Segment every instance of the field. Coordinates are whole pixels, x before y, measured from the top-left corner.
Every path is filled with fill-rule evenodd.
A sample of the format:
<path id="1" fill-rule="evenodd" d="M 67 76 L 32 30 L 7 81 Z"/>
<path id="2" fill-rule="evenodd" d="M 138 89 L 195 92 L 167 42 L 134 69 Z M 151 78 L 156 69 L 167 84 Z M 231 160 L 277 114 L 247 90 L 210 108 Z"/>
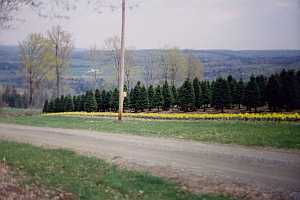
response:
<path id="1" fill-rule="evenodd" d="M 146 173 L 136 172 L 118 168 L 101 160 L 91 157 L 86 157 L 78 155 L 70 151 L 62 150 L 48 150 L 24 144 L 19 144 L 0 141 L 0 155 L 1 161 L 14 169 L 18 173 L 25 173 L 26 179 L 23 184 L 27 185 L 36 184 L 40 184 L 56 190 L 70 192 L 74 195 L 72 199 L 93 200 L 99 199 L 114 200 L 118 199 L 143 200 L 151 200 L 155 199 L 172 200 L 229 200 L 229 198 L 220 196 L 206 195 L 201 196 L 189 193 L 184 191 L 175 184 L 150 175 Z"/>
<path id="2" fill-rule="evenodd" d="M 195 121 L 189 120 L 164 120 L 142 119 L 127 119 L 120 123 L 113 118 L 94 117 L 84 116 L 86 117 L 70 116 L 48 116 L 38 115 L 26 116 L 22 115 L 16 116 L 3 116 L 0 118 L 0 122 L 7 123 L 12 123 L 35 126 L 46 127 L 55 127 L 77 129 L 84 129 L 102 132 L 131 134 L 149 136 L 174 138 L 215 143 L 230 144 L 235 144 L 249 146 L 268 147 L 288 149 L 300 149 L 300 124 L 297 122 L 275 121 L 251 121 L 229 120 L 199 120 Z"/>

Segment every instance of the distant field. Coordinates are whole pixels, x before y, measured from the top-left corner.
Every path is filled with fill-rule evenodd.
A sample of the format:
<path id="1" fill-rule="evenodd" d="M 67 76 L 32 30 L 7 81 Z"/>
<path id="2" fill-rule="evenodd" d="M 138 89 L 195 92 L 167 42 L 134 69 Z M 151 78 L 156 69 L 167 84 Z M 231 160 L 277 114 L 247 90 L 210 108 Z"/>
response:
<path id="1" fill-rule="evenodd" d="M 32 115 L 34 116 L 4 116 L 0 117 L 0 122 L 5 123 L 12 123 L 35 126 L 46 127 L 55 127 L 77 129 L 84 129 L 102 132 L 119 133 L 125 133 L 139 135 L 184 139 L 216 143 L 231 144 L 236 144 L 248 146 L 253 146 L 268 147 L 290 149 L 300 149 L 300 123 L 294 122 L 278 122 L 256 121 L 219 120 L 193 121 L 177 121 L 145 120 L 141 119 L 131 120 L 126 120 L 120 123 L 114 119 L 110 118 L 84 117 L 51 116 Z"/>
<path id="2" fill-rule="evenodd" d="M 42 184 L 48 187 L 56 190 L 70 192 L 74 195 L 71 199 L 92 200 L 100 199 L 111 200 L 121 199 L 124 200 L 157 200 L 161 199 L 166 200 L 230 200 L 230 198 L 213 195 L 198 195 L 183 191 L 180 187 L 175 184 L 150 175 L 146 173 L 130 171 L 124 169 L 120 169 L 113 165 L 92 157 L 87 157 L 78 155 L 70 151 L 64 150 L 48 150 L 25 144 L 19 144 L 0 141 L 0 160 L 17 171 L 26 174 L 26 185 L 33 183 L 37 184 Z"/>

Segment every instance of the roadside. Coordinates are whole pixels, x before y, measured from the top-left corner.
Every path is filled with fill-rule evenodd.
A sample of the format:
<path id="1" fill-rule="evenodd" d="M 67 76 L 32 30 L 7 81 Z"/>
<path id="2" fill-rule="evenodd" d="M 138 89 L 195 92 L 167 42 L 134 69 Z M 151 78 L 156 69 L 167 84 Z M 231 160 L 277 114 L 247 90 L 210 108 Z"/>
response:
<path id="1" fill-rule="evenodd" d="M 269 199 L 276 200 L 289 199 L 291 195 L 300 190 L 300 179 L 299 175 L 300 161 L 300 153 L 294 153 L 280 152 L 268 150 L 258 150 L 237 146 L 221 145 L 179 140 L 147 137 L 119 134 L 102 133 L 90 131 L 53 128 L 41 128 L 25 126 L 0 124 L 0 138 L 7 140 L 11 140 L 19 142 L 25 142 L 36 145 L 53 148 L 64 148 L 71 149 L 79 153 L 86 155 L 92 155 L 102 159 L 108 160 L 120 166 L 124 166 L 133 169 L 144 170 L 180 183 L 186 189 L 194 192 L 205 193 L 220 193 L 229 194 L 239 198 L 253 199 Z"/>
<path id="2" fill-rule="evenodd" d="M 3 195 L 5 200 L 9 196 L 14 196 L 17 200 L 24 199 L 29 200 L 42 199 L 65 200 L 77 199 L 86 200 L 100 199 L 107 200 L 114 200 L 118 199 L 123 200 L 200 200 L 230 200 L 230 198 L 215 195 L 199 195 L 193 194 L 182 189 L 172 182 L 163 180 L 160 178 L 152 176 L 146 173 L 131 171 L 114 166 L 96 158 L 77 155 L 70 151 L 64 150 L 48 150 L 24 144 L 19 144 L 0 141 L 0 157 L 6 159 L 2 168 L 4 176 L 0 180 L 0 192 L 1 190 L 1 184 L 8 184 L 10 187 L 3 187 Z M 15 179 L 10 176 L 8 165 L 17 168 L 26 174 L 27 187 L 24 189 L 16 183 Z M 42 184 L 51 188 L 55 188 L 54 192 L 43 189 Z M 55 191 L 68 191 L 68 193 L 63 192 L 55 193 Z"/>
<path id="3" fill-rule="evenodd" d="M 30 184 L 26 183 L 28 178 L 24 175 L 22 175 L 20 171 L 16 172 L 16 170 L 11 169 L 6 163 L 5 161 L 1 161 L 0 164 L 0 199 L 5 200 L 38 200 L 36 199 L 45 200 L 70 200 L 74 199 L 73 194 L 65 192 L 53 190 L 46 187 L 40 184 L 36 184 L 32 183 Z"/>

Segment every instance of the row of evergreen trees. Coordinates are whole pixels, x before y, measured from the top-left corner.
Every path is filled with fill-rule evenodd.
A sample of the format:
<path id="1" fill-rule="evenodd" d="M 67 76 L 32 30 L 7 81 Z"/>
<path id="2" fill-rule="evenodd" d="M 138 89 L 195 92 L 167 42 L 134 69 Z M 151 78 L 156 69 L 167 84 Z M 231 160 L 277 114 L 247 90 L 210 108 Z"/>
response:
<path id="1" fill-rule="evenodd" d="M 239 81 L 228 75 L 227 79 L 221 78 L 211 82 L 207 81 L 200 81 L 196 78 L 191 81 L 187 79 L 178 89 L 174 85 L 170 86 L 166 80 L 163 85 L 152 86 L 151 84 L 147 89 L 141 82 L 137 82 L 136 86 L 131 90 L 125 99 L 124 104 L 124 109 L 128 111 L 141 112 L 148 110 L 162 110 L 166 111 L 172 109 L 177 109 L 185 112 L 203 109 L 204 112 L 208 107 L 212 107 L 223 112 L 225 108 L 246 108 L 248 112 L 254 110 L 256 112 L 258 107 L 268 105 L 269 109 L 274 112 L 282 110 L 289 111 L 300 108 L 300 72 L 282 70 L 280 74 L 273 74 L 268 78 L 262 75 L 258 76 L 252 76 L 248 82 L 244 82 L 241 78 Z M 51 100 L 50 102 L 46 101 L 44 107 L 44 112 L 65 112 L 80 111 L 95 112 L 118 111 L 118 89 L 108 91 L 104 90 L 101 91 L 97 89 L 95 92 L 89 91 L 82 95 L 76 96 L 65 96 Z"/>

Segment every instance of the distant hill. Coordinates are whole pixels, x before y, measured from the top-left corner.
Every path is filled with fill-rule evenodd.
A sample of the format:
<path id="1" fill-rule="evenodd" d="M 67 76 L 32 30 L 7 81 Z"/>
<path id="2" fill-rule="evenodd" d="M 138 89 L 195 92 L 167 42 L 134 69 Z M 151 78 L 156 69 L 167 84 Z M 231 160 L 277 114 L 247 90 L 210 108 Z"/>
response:
<path id="1" fill-rule="evenodd" d="M 239 80 L 239 78 L 248 79 L 253 74 L 260 74 L 269 75 L 272 73 L 281 71 L 283 68 L 288 69 L 300 69 L 300 50 L 246 50 L 242 51 L 222 50 L 190 50 L 186 49 L 181 51 L 185 54 L 192 54 L 204 64 L 204 79 L 211 80 L 219 76 L 226 76 L 230 74 Z M 18 87 L 23 87 L 24 83 L 24 79 L 22 76 L 18 50 L 17 46 L 0 46 L 0 84 L 6 84 L 15 85 Z M 87 50 L 81 49 L 75 49 L 72 55 L 71 68 L 69 69 L 70 75 L 66 76 L 65 79 L 70 84 L 72 89 L 76 92 L 81 92 L 91 87 L 91 74 L 87 73 L 91 70 L 87 58 Z M 134 74 L 132 78 L 134 82 L 138 80 L 144 80 L 144 68 L 148 61 L 147 60 L 151 55 L 155 57 L 161 54 L 162 50 L 153 49 L 151 50 L 138 50 L 129 52 L 132 54 L 134 66 L 133 68 Z M 99 84 L 104 86 L 109 87 L 115 79 L 115 73 L 112 64 L 112 58 L 109 52 L 101 51 L 98 63 L 98 65 L 101 70 Z M 158 67 L 158 65 L 154 65 L 154 69 Z"/>

